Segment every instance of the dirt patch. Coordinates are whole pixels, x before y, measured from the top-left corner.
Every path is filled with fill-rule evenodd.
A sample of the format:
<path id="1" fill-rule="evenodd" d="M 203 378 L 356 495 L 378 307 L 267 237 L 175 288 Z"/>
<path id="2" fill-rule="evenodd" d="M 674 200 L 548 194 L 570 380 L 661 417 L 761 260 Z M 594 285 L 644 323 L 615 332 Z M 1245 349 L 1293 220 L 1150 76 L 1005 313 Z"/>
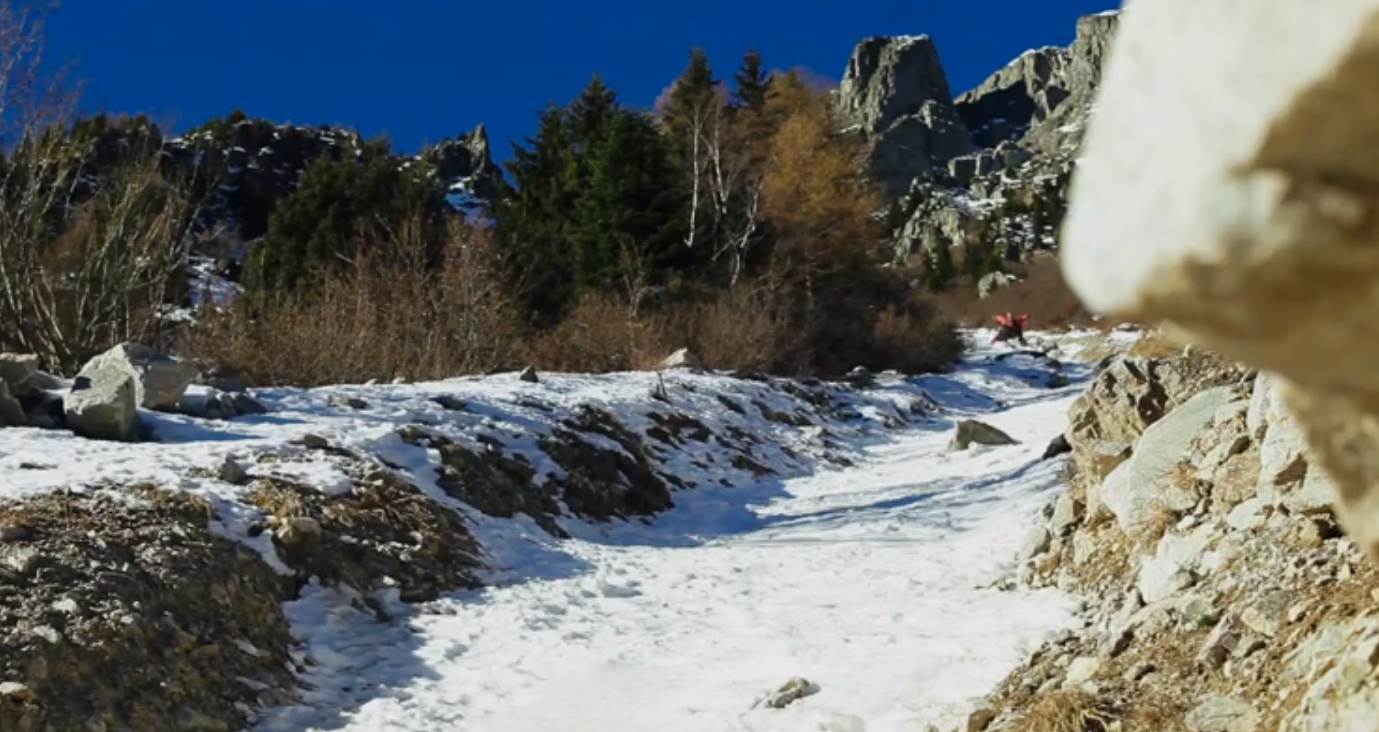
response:
<path id="1" fill-rule="evenodd" d="M 248 500 L 269 515 L 264 528 L 273 531 L 273 541 L 282 560 L 296 571 L 299 585 L 316 576 L 326 584 L 346 583 L 369 599 L 376 590 L 396 588 L 404 602 L 435 600 L 443 591 L 479 585 L 473 574 L 481 565 L 479 548 L 459 514 L 423 494 L 419 489 L 382 469 L 361 480 L 345 495 L 327 495 L 317 490 L 277 479 L 258 479 L 252 484 Z"/>
<path id="2" fill-rule="evenodd" d="M 0 576 L 0 665 L 12 692 L 0 699 L 0 730 L 228 730 L 244 726 L 248 709 L 291 702 L 294 679 L 287 650 L 292 640 L 280 606 L 290 589 L 255 553 L 208 530 L 211 508 L 199 499 L 141 488 L 131 491 L 139 500 L 60 492 L 1 507 Z"/>

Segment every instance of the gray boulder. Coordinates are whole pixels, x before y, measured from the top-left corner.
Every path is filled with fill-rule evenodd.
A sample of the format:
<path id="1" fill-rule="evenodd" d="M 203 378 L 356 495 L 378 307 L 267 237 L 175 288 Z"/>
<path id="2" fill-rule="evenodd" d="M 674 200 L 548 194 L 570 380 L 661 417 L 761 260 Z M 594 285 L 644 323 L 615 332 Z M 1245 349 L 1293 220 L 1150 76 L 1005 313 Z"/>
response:
<path id="1" fill-rule="evenodd" d="M 140 425 L 138 410 L 143 394 L 139 373 L 123 358 L 98 358 L 85 366 L 64 401 L 65 422 L 68 428 L 80 436 L 92 439 L 130 442 L 139 440 Z"/>
<path id="2" fill-rule="evenodd" d="M 1218 696 L 1208 698 L 1191 711 L 1184 720 L 1187 727 L 1191 732 L 1255 732 L 1261 720 L 1259 715 L 1252 705 L 1234 698 Z"/>
<path id="3" fill-rule="evenodd" d="M 1137 580 L 1137 587 L 1145 603 L 1152 604 L 1167 599 L 1196 583 L 1202 559 L 1212 542 L 1212 526 L 1204 525 L 1191 532 L 1183 534 L 1167 534 L 1160 540 L 1154 556 L 1142 564 Z"/>
<path id="4" fill-rule="evenodd" d="M 38 373 L 38 356 L 29 354 L 0 353 L 0 382 L 8 386 L 10 394 L 19 394 L 29 387 L 30 383 Z"/>
<path id="5" fill-rule="evenodd" d="M 0 427 L 13 427 L 24 426 L 28 425 L 28 419 L 22 404 L 11 393 L 6 380 L 0 379 Z"/>
<path id="6" fill-rule="evenodd" d="M 659 366 L 660 369 L 690 369 L 695 370 L 704 368 L 704 363 L 693 353 L 686 348 L 681 348 L 673 353 L 661 362 Z"/>
<path id="7" fill-rule="evenodd" d="M 139 395 L 139 405 L 147 409 L 162 411 L 176 411 L 180 402 L 188 387 L 198 377 L 198 370 L 194 365 L 160 353 L 140 344 L 126 343 L 115 347 L 94 359 L 83 368 L 82 374 L 99 362 L 120 361 L 137 375 L 140 384 Z"/>
<path id="8" fill-rule="evenodd" d="M 962 420 L 956 426 L 954 434 L 949 445 L 949 449 L 955 451 L 967 450 L 973 444 L 993 446 L 1010 445 L 1019 444 L 1016 440 L 998 428 L 977 420 Z"/>

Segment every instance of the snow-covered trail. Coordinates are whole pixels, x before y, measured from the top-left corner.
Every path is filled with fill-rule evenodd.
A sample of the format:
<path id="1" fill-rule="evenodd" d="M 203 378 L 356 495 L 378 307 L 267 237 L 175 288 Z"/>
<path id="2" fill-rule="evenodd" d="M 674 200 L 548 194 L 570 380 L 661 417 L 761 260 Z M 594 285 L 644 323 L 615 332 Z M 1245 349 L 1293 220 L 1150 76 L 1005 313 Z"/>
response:
<path id="1" fill-rule="evenodd" d="M 304 730 L 520 732 L 693 732 L 834 730 L 838 732 L 917 732 L 930 723 L 950 728 L 1041 640 L 1070 622 L 1072 601 L 1054 592 L 1000 591 L 989 586 L 1014 568 L 1014 557 L 1036 513 L 1056 492 L 1062 460 L 1040 461 L 1046 443 L 1064 429 L 1066 409 L 1080 387 L 1051 390 L 1029 386 L 977 352 L 975 362 L 924 385 L 957 416 L 976 414 L 1022 441 L 1019 445 L 948 453 L 949 429 L 916 430 L 869 451 L 856 467 L 745 489 L 704 489 L 677 494 L 677 508 L 649 525 L 569 526 L 578 537 L 551 547 L 508 541 L 506 582 L 411 609 L 392 625 L 365 618 L 327 590 L 312 591 L 288 608 L 315 664 L 305 680 L 316 686 L 303 705 L 270 713 L 259 726 L 267 732 Z M 778 711 L 753 703 L 794 676 L 819 684 L 821 692 Z M 496 522 L 479 528 L 485 545 L 502 545 L 504 529 Z"/>

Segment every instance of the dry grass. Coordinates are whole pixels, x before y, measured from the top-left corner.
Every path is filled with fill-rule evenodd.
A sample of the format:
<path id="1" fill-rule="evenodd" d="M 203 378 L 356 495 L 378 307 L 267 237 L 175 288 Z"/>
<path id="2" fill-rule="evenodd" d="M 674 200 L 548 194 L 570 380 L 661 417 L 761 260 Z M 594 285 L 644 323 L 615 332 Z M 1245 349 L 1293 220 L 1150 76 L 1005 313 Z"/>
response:
<path id="1" fill-rule="evenodd" d="M 1185 348 L 1184 344 L 1170 337 L 1158 328 L 1144 332 L 1139 339 L 1132 344 L 1127 352 L 1130 356 L 1140 358 L 1168 358 L 1181 355 Z"/>
<path id="2" fill-rule="evenodd" d="M 1114 717 L 1113 710 L 1092 695 L 1079 691 L 1057 691 L 1039 698 L 1014 727 L 1022 732 L 1107 732 L 1111 727 Z"/>
<path id="3" fill-rule="evenodd" d="M 654 366 L 672 350 L 667 341 L 663 323 L 658 319 L 637 317 L 629 308 L 613 298 L 599 295 L 588 295 L 581 299 L 573 311 L 556 327 L 531 339 L 523 350 L 529 363 L 541 369 L 567 372 L 600 373 L 623 371 Z"/>
<path id="4" fill-rule="evenodd" d="M 1097 548 L 1092 559 L 1080 565 L 1074 565 L 1074 573 L 1086 591 L 1096 591 L 1120 582 L 1130 574 L 1132 566 L 1131 557 L 1131 546 L 1117 524 L 1113 521 L 1094 528 L 1085 528 L 1081 531 L 1092 531 Z"/>
<path id="5" fill-rule="evenodd" d="M 1134 553 L 1153 554 L 1159 542 L 1179 521 L 1183 517 L 1179 513 L 1157 502 L 1151 508 L 1152 512 L 1148 519 L 1142 524 L 1136 527 L 1132 536 Z"/>

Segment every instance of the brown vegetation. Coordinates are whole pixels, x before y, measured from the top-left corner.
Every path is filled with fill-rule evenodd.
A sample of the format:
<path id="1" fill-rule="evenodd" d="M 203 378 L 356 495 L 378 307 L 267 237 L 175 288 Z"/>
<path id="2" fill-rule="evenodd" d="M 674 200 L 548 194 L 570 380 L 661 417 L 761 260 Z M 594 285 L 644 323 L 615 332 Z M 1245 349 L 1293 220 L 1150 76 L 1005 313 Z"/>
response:
<path id="1" fill-rule="evenodd" d="M 1021 718 L 1018 728 L 1024 732 L 1105 732 L 1110 729 L 1112 720 L 1111 711 L 1094 696 L 1080 691 L 1058 691 L 1043 696 Z"/>
<path id="2" fill-rule="evenodd" d="M 1035 254 L 1027 262 L 1009 265 L 1010 273 L 1020 279 L 1009 286 L 995 291 L 986 298 L 980 298 L 975 284 L 967 281 L 935 297 L 941 316 L 966 327 L 991 326 L 995 315 L 1005 312 L 1022 312 L 1031 314 L 1029 328 L 1048 329 L 1094 327 L 1105 330 L 1115 325 L 1115 321 L 1095 320 L 1065 281 L 1056 256 Z"/>
<path id="3" fill-rule="evenodd" d="M 59 77 L 44 76 L 42 18 L 0 1 L 0 138 L 6 154 L 0 166 L 0 347 L 37 353 L 49 369 L 72 372 L 91 356 L 121 341 L 156 342 L 171 326 L 163 316 L 163 305 L 176 299 L 184 274 L 198 208 L 188 186 L 163 178 L 157 145 L 137 142 L 117 150 L 101 149 L 100 135 L 71 126 L 73 94 Z M 108 171 L 95 180 L 91 168 L 100 155 Z"/>

